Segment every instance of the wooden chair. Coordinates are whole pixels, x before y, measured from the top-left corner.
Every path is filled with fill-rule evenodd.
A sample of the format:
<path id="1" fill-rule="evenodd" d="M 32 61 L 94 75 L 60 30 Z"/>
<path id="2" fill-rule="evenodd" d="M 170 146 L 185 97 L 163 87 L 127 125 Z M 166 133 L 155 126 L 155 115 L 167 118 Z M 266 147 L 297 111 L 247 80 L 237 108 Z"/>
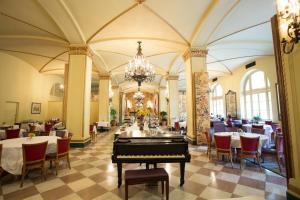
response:
<path id="1" fill-rule="evenodd" d="M 210 134 L 209 129 L 206 131 L 205 132 L 205 136 L 207 143 L 207 155 L 210 160 L 211 158 L 211 153 L 212 143 Z"/>
<path id="2" fill-rule="evenodd" d="M 261 168 L 260 161 L 260 154 L 258 150 L 259 146 L 259 137 L 248 137 L 240 136 L 241 147 L 240 158 L 240 168 L 242 168 L 242 160 L 245 158 L 252 158 L 256 159 L 260 168 Z"/>
<path id="3" fill-rule="evenodd" d="M 71 169 L 70 161 L 69 157 L 70 139 L 68 138 L 60 138 L 62 139 L 57 139 L 57 149 L 56 153 L 47 154 L 46 156 L 46 160 L 50 162 L 50 167 L 52 167 L 52 161 L 56 162 L 55 163 L 56 173 L 57 176 L 58 172 L 58 167 L 60 159 L 61 160 L 66 160 L 68 164 L 69 169 Z"/>
<path id="4" fill-rule="evenodd" d="M 251 133 L 255 133 L 259 134 L 264 135 L 265 131 L 264 129 L 258 128 L 251 128 Z"/>
<path id="5" fill-rule="evenodd" d="M 252 127 L 253 128 L 260 129 L 264 129 L 264 125 L 253 124 Z"/>
<path id="6" fill-rule="evenodd" d="M 6 132 L 6 139 L 8 139 L 19 138 L 20 130 L 21 129 L 7 129 Z"/>
<path id="7" fill-rule="evenodd" d="M 42 170 L 41 171 L 42 178 L 43 176 L 46 181 L 45 170 L 45 159 L 48 142 L 48 141 L 45 142 L 33 144 L 22 144 L 23 156 L 23 161 L 22 174 L 20 187 L 23 187 L 23 183 L 24 177 L 28 174 L 29 170 L 38 168 Z"/>
<path id="8" fill-rule="evenodd" d="M 280 172 L 282 172 L 281 162 L 280 162 L 281 160 L 283 164 L 284 162 L 284 138 L 282 134 L 277 134 L 275 139 L 276 141 L 276 143 L 275 148 L 265 149 L 262 150 L 262 154 L 261 157 L 263 161 L 265 159 L 263 158 L 267 155 L 276 156 L 276 160 L 279 167 Z"/>
<path id="9" fill-rule="evenodd" d="M 267 125 L 271 125 L 272 127 L 273 122 L 272 124 L 272 120 L 266 120 L 265 123 Z"/>
<path id="10" fill-rule="evenodd" d="M 169 198 L 169 177 L 167 172 L 162 168 L 154 168 L 156 169 L 152 169 L 132 170 L 126 170 L 125 173 L 125 200 L 128 200 L 128 185 L 132 185 L 145 183 L 159 181 L 161 182 L 162 194 L 164 194 L 164 182 L 166 182 L 166 200 L 170 199 Z"/>
<path id="11" fill-rule="evenodd" d="M 219 159 L 220 155 L 223 155 L 228 157 L 231 163 L 232 169 L 233 167 L 232 157 L 231 140 L 231 136 L 222 136 L 214 135 L 215 146 L 216 148 L 217 155 L 217 159 Z"/>
<path id="12" fill-rule="evenodd" d="M 1 162 L 2 152 L 3 144 L 0 144 L 0 178 L 3 172 L 3 170 L 1 166 Z"/>
<path id="13" fill-rule="evenodd" d="M 89 131 L 91 139 L 92 142 L 96 142 L 96 135 L 94 131 L 94 125 L 90 125 L 89 127 Z"/>

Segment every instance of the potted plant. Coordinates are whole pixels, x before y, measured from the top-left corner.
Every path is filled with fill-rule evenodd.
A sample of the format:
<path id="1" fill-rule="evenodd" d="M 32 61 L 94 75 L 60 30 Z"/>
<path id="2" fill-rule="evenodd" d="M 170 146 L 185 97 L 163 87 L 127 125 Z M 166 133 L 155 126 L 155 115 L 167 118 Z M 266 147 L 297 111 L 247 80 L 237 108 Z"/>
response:
<path id="1" fill-rule="evenodd" d="M 257 115 L 253 117 L 253 122 L 255 123 L 257 123 L 262 120 L 261 119 L 260 115 Z"/>
<path id="2" fill-rule="evenodd" d="M 168 125 L 167 124 L 167 115 L 168 115 L 166 111 L 161 111 L 160 114 L 161 125 L 164 126 Z"/>
<path id="3" fill-rule="evenodd" d="M 116 114 L 117 116 L 117 111 L 113 108 L 110 109 L 111 123 L 110 121 L 111 125 L 112 126 L 116 126 L 117 124 L 116 117 L 117 119 Z"/>

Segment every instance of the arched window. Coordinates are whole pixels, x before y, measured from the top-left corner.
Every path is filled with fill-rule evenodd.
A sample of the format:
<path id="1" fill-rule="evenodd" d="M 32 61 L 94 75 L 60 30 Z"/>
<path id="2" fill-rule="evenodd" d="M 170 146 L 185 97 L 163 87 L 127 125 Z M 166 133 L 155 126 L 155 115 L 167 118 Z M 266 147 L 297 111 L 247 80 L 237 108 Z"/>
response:
<path id="1" fill-rule="evenodd" d="M 243 89 L 243 97 L 241 101 L 242 105 L 241 106 L 243 109 L 242 115 L 244 118 L 251 119 L 255 116 L 260 116 L 262 120 L 263 119 L 272 119 L 272 109 L 271 94 L 270 83 L 267 77 L 266 76 L 265 72 L 261 71 L 254 71 L 253 73 L 249 74 L 246 78 L 244 82 Z"/>
<path id="2" fill-rule="evenodd" d="M 224 109 L 223 94 L 223 90 L 220 84 L 218 84 L 213 88 L 211 98 L 211 113 L 213 113 L 216 117 L 216 115 L 223 116 L 224 116 Z"/>

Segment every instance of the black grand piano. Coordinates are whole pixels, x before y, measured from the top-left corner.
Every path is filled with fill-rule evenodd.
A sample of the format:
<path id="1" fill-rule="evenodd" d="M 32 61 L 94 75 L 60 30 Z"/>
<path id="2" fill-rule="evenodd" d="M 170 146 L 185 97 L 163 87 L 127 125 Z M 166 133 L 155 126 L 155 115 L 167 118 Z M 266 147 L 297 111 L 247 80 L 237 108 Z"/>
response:
<path id="1" fill-rule="evenodd" d="M 122 132 L 114 142 L 113 147 L 112 162 L 117 163 L 118 175 L 118 187 L 120 187 L 122 183 L 122 163 L 141 163 L 152 164 L 156 165 L 156 163 L 180 163 L 180 185 L 181 187 L 184 183 L 185 162 L 190 162 L 191 156 L 188 150 L 188 143 L 184 137 L 178 134 L 162 133 L 153 134 L 146 132 L 135 131 L 133 132 Z"/>

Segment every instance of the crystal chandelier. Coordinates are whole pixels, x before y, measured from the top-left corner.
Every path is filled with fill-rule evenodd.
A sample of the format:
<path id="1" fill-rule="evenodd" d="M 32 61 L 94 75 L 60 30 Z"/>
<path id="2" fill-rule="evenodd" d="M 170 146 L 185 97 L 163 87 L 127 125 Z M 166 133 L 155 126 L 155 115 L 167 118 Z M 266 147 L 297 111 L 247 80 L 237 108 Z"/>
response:
<path id="1" fill-rule="evenodd" d="M 133 95 L 133 97 L 137 102 L 141 102 L 144 98 L 145 97 L 143 93 L 141 92 L 140 91 L 140 87 L 138 87 L 138 91 Z"/>
<path id="2" fill-rule="evenodd" d="M 141 83 L 144 82 L 151 82 L 154 80 L 155 76 L 155 72 L 151 65 L 150 65 L 149 61 L 146 60 L 142 53 L 141 42 L 142 41 L 138 41 L 138 47 L 136 56 L 132 59 L 134 60 L 129 61 L 129 65 L 126 67 L 125 74 L 125 80 L 130 81 L 134 80 L 134 81 L 138 82 L 138 86 L 141 86 Z"/>

